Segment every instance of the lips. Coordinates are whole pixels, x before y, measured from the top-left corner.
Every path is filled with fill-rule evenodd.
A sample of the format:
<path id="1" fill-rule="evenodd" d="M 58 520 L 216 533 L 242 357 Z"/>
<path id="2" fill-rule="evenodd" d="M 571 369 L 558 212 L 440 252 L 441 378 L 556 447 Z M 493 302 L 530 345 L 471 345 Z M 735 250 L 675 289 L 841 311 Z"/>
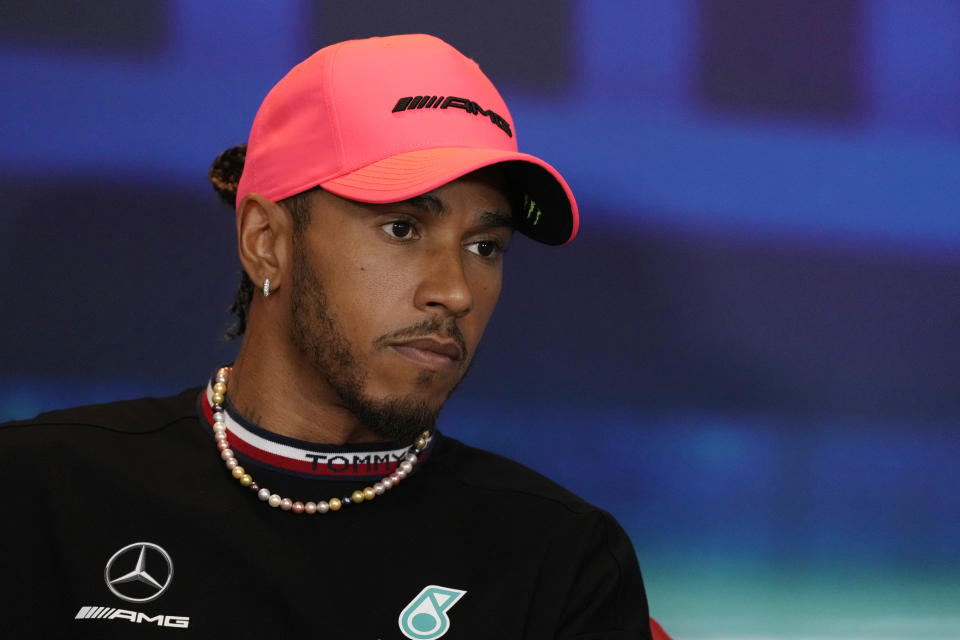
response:
<path id="1" fill-rule="evenodd" d="M 431 338 L 420 338 L 390 344 L 391 348 L 405 358 L 425 367 L 438 370 L 451 368 L 462 359 L 463 354 L 460 348 L 455 342 L 438 340 Z"/>

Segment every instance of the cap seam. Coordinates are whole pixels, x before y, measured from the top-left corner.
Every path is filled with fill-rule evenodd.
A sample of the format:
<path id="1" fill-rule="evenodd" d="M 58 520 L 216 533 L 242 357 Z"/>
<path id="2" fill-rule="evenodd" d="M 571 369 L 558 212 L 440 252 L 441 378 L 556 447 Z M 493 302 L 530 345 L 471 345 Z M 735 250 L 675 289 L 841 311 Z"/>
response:
<path id="1" fill-rule="evenodd" d="M 348 44 L 345 42 L 340 44 L 334 51 L 330 58 L 327 71 L 327 77 L 330 78 L 330 82 L 322 83 L 323 89 L 326 93 L 323 98 L 327 105 L 330 112 L 334 131 L 336 136 L 335 141 L 337 157 L 340 171 L 346 166 L 346 162 L 339 115 L 333 96 L 333 83 L 339 79 L 334 74 L 337 59 L 341 50 Z M 330 177 L 319 177 L 314 184 L 315 186 L 330 179 Z"/>

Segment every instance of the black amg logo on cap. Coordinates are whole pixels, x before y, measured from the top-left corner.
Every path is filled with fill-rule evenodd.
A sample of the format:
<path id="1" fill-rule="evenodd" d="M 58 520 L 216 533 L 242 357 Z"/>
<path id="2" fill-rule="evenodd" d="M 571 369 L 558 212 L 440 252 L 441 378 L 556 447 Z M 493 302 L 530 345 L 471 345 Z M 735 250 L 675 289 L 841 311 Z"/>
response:
<path id="1" fill-rule="evenodd" d="M 459 108 L 469 113 L 488 117 L 492 123 L 505 132 L 512 139 L 512 133 L 510 125 L 504 118 L 492 110 L 485 110 L 475 102 L 469 99 L 451 96 L 444 98 L 444 96 L 426 96 L 404 97 L 399 99 L 392 110 L 394 113 L 407 110 L 426 109 L 436 109 Z"/>

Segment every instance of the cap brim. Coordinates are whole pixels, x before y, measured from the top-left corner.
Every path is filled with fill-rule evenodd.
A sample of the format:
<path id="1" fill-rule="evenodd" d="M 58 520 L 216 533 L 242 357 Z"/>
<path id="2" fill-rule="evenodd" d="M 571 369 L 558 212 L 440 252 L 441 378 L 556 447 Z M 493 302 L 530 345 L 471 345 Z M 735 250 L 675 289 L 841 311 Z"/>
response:
<path id="1" fill-rule="evenodd" d="M 344 198 L 371 203 L 385 203 L 402 201 L 428 192 L 478 169 L 496 164 L 502 164 L 512 185 L 519 189 L 524 197 L 515 214 L 517 230 L 537 241 L 551 245 L 565 244 L 575 237 L 579 224 L 577 204 L 568 185 L 553 167 L 532 155 L 495 149 L 444 147 L 402 153 L 371 164 L 345 175 L 320 183 L 321 188 Z"/>

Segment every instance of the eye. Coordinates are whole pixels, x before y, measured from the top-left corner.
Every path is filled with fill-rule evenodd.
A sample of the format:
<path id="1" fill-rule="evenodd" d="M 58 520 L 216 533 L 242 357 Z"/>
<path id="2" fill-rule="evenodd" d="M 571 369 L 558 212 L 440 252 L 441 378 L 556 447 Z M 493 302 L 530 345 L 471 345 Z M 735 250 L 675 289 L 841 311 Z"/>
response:
<path id="1" fill-rule="evenodd" d="M 480 256 L 486 258 L 496 257 L 503 253 L 504 249 L 497 241 L 491 240 L 483 240 L 466 245 L 467 250 Z"/>
<path id="2" fill-rule="evenodd" d="M 395 239 L 404 240 L 413 238 L 414 226 L 412 222 L 405 220 L 395 220 L 380 226 L 386 234 Z"/>

